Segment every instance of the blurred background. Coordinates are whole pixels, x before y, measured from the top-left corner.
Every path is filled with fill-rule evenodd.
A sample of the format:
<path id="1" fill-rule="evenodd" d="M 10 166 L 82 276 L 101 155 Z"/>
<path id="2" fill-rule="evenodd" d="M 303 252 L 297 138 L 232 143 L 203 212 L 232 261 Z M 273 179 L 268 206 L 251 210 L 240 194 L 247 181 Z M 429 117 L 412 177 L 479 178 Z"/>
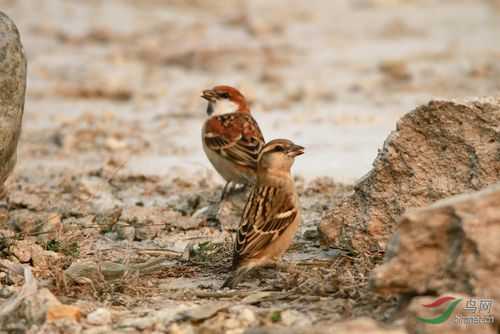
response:
<path id="1" fill-rule="evenodd" d="M 23 134 L 17 173 L 47 176 L 56 171 L 96 169 L 104 165 L 119 166 L 130 173 L 185 178 L 211 175 L 221 183 L 202 152 L 200 134 L 206 106 L 198 93 L 217 84 L 229 84 L 240 88 L 252 103 L 252 110 L 267 139 L 287 137 L 307 147 L 307 154 L 296 163 L 295 173 L 308 179 L 317 176 L 331 176 L 338 181 L 351 182 L 366 173 L 386 137 L 403 114 L 432 99 L 454 99 L 498 95 L 500 87 L 500 5 L 499 1 L 461 0 L 387 0 L 287 1 L 117 0 L 0 0 L 0 8 L 18 24 L 29 62 L 29 75 Z"/>

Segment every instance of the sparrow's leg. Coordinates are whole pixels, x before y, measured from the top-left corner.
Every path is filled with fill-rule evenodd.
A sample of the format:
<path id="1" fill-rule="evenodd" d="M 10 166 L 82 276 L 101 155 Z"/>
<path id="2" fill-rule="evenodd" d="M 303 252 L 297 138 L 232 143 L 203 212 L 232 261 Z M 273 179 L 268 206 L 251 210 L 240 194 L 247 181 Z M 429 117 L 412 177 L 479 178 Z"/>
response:
<path id="1" fill-rule="evenodd" d="M 277 272 L 276 267 L 275 265 L 271 264 L 266 264 L 264 265 L 259 267 L 255 269 L 254 270 L 251 274 L 253 278 L 262 280 L 266 280 L 275 278 Z"/>
<path id="2" fill-rule="evenodd" d="M 238 284 L 241 282 L 244 277 L 251 269 L 252 268 L 246 267 L 241 267 L 236 270 L 236 271 L 232 272 L 228 278 L 226 280 L 221 287 L 222 288 L 223 288 L 227 287 L 232 289 L 233 288 Z"/>
<path id="3" fill-rule="evenodd" d="M 225 185 L 222 192 L 220 200 L 221 203 L 224 200 L 225 196 L 229 189 L 231 182 L 232 181 L 228 181 Z"/>

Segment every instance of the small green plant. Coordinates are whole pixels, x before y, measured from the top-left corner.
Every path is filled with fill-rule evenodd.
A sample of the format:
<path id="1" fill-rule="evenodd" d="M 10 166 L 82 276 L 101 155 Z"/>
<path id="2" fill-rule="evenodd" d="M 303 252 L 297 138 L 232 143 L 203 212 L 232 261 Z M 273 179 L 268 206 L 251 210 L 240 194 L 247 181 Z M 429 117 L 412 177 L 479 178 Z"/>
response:
<path id="1" fill-rule="evenodd" d="M 67 244 L 66 244 L 62 251 L 65 255 L 73 257 L 77 257 L 80 255 L 80 251 L 79 244 L 75 241 L 72 242 Z"/>
<path id="2" fill-rule="evenodd" d="M 271 314 L 271 320 L 273 323 L 281 321 L 281 311 L 273 311 Z"/>
<path id="3" fill-rule="evenodd" d="M 74 241 L 70 242 L 61 241 L 61 240 L 52 239 L 47 242 L 45 249 L 47 250 L 61 253 L 67 256 L 73 257 L 77 257 L 80 255 L 80 251 L 78 242 Z"/>
<path id="4" fill-rule="evenodd" d="M 10 253 L 9 249 L 12 242 L 9 238 L 0 233 L 0 257 L 9 255 Z"/>
<path id="5" fill-rule="evenodd" d="M 52 239 L 48 241 L 45 248 L 50 251 L 59 252 L 61 248 L 61 242 L 58 240 Z"/>
<path id="6" fill-rule="evenodd" d="M 205 262 L 210 261 L 210 259 L 220 251 L 220 245 L 217 244 L 209 241 L 205 241 L 200 243 L 195 247 L 191 250 L 191 257 L 199 261 Z"/>

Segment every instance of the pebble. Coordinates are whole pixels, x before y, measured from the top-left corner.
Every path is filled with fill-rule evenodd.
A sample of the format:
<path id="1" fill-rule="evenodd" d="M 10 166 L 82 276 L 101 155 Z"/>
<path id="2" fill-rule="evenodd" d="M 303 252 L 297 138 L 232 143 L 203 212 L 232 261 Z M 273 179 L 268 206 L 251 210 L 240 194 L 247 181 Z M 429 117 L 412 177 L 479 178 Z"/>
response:
<path id="1" fill-rule="evenodd" d="M 110 324 L 112 320 L 112 316 L 111 312 L 107 309 L 103 308 L 97 308 L 96 310 L 87 315 L 87 320 L 90 324 L 95 325 L 105 325 Z"/>
<path id="2" fill-rule="evenodd" d="M 282 312 L 281 313 L 281 321 L 284 326 L 299 326 L 299 327 L 312 325 L 311 324 L 311 320 L 306 316 L 302 313 L 295 310 L 286 310 Z"/>

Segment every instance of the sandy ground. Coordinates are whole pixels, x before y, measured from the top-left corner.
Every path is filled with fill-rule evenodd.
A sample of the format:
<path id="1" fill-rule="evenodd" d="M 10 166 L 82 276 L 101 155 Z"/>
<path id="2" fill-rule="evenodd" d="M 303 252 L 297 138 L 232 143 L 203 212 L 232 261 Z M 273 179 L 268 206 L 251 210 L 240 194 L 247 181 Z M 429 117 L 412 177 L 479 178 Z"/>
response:
<path id="1" fill-rule="evenodd" d="M 54 239 L 36 240 L 43 245 L 60 237 L 63 248 L 77 241 L 78 253 L 59 249 L 61 271 L 78 260 L 142 262 L 171 250 L 171 258 L 156 272 L 123 279 L 115 286 L 107 283 L 93 291 L 75 284 L 63 287 L 43 269 L 38 273 L 64 302 L 79 305 L 86 314 L 99 305 L 113 309 L 114 330 L 137 330 L 142 326 L 122 322 L 165 310 L 174 313 L 206 303 L 225 302 L 237 308 L 195 322 L 205 327 L 237 331 L 250 326 L 275 322 L 290 325 L 368 315 L 384 321 L 387 317 L 382 310 L 373 311 L 377 295 L 364 299 L 357 286 L 346 286 L 346 275 L 356 275 L 356 269 L 337 272 L 338 261 L 355 268 L 348 257 L 334 257 L 335 250 L 321 250 L 316 230 L 319 217 L 348 186 L 369 170 L 379 148 L 402 114 L 434 98 L 456 99 L 497 94 L 500 87 L 500 13 L 497 1 L 418 1 L 378 0 L 331 1 L 246 1 L 74 0 L 0 0 L 0 8 L 17 22 L 29 61 L 28 89 L 18 166 L 7 184 L 11 194 L 11 217 L 26 215 L 50 220 L 56 214 L 66 232 Z M 261 278 L 247 284 L 240 294 L 214 296 L 227 271 L 228 258 L 227 243 L 237 218 L 223 226 L 206 212 L 213 211 L 222 183 L 209 164 L 201 149 L 200 131 L 205 115 L 206 102 L 198 97 L 201 90 L 222 83 L 239 87 L 252 102 L 252 110 L 267 139 L 286 137 L 306 147 L 306 154 L 294 165 L 304 209 L 304 222 L 287 259 L 297 271 L 278 270 L 282 277 Z M 252 303 L 242 302 L 243 298 L 264 289 L 271 293 Z M 255 320 L 241 320 L 239 308 L 250 308 Z M 294 313 L 289 322 L 275 316 L 275 311 Z M 191 247 L 194 258 L 186 255 L 186 246 Z M 143 328 L 157 328 L 154 321 Z M 380 307 L 392 308 L 391 300 Z M 163 319 L 164 327 L 172 323 Z M 363 284 L 367 277 L 357 278 Z"/>

